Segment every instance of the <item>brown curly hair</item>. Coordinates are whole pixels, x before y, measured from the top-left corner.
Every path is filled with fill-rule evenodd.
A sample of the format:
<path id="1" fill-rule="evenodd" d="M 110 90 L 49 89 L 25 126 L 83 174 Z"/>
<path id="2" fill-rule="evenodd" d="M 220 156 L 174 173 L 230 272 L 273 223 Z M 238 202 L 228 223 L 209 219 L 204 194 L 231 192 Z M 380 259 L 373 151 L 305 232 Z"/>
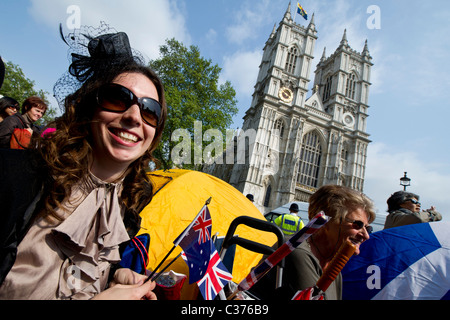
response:
<path id="1" fill-rule="evenodd" d="M 149 68 L 134 62 L 128 62 L 121 65 L 115 65 L 114 68 L 97 73 L 92 76 L 83 83 L 82 87 L 65 99 L 65 111 L 63 115 L 55 120 L 49 127 L 53 127 L 57 130 L 50 135 L 34 140 L 34 148 L 42 158 L 47 169 L 44 196 L 43 211 L 45 216 L 52 216 L 58 219 L 55 209 L 61 206 L 62 202 L 70 196 L 72 186 L 88 175 L 89 171 L 89 160 L 92 154 L 92 143 L 91 122 L 97 106 L 95 96 L 98 88 L 106 83 L 110 83 L 120 75 L 126 73 L 139 73 L 148 77 L 156 87 L 158 93 L 159 101 L 162 106 L 160 121 L 149 149 L 146 153 L 130 165 L 123 182 L 123 189 L 120 197 L 128 214 L 131 213 L 131 219 L 138 221 L 140 212 L 151 199 L 152 193 L 152 186 L 146 173 L 151 161 L 158 164 L 152 153 L 159 144 L 167 115 L 167 110 L 163 86 L 158 76 Z"/>

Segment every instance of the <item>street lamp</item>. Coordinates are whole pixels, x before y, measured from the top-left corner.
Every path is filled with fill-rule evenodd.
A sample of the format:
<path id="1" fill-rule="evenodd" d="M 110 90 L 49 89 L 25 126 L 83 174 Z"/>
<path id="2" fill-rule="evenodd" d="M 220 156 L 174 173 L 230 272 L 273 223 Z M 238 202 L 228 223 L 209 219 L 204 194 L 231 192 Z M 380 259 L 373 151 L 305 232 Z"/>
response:
<path id="1" fill-rule="evenodd" d="M 411 179 L 407 177 L 407 172 L 404 172 L 404 176 L 400 178 L 400 185 L 404 187 L 404 191 L 406 191 L 406 187 L 411 185 L 410 184 Z"/>

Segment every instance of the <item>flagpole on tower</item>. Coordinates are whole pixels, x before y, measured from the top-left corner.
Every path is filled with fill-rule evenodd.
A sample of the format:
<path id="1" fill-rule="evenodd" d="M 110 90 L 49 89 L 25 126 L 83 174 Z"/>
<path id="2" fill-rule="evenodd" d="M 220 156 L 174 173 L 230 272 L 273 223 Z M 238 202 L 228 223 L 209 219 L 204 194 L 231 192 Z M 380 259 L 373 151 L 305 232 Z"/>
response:
<path id="1" fill-rule="evenodd" d="M 294 12 L 293 16 L 294 14 L 294 17 L 293 22 L 295 26 L 295 23 L 297 14 L 296 10 L 297 12 L 297 8 L 295 8 Z M 291 13 L 292 15 L 292 12 Z"/>

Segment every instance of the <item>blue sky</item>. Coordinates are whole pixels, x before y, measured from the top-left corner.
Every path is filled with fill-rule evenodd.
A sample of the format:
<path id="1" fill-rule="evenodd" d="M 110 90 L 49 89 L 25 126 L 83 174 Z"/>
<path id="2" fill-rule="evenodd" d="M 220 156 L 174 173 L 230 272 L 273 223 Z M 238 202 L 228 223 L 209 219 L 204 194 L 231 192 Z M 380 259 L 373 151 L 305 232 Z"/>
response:
<path id="1" fill-rule="evenodd" d="M 400 189 L 399 179 L 406 170 L 413 183 L 408 190 L 419 194 L 424 208 L 435 205 L 445 218 L 450 219 L 449 181 L 450 177 L 448 120 L 450 103 L 450 69 L 448 61 L 450 25 L 450 3 L 445 0 L 418 1 L 414 0 L 331 0 L 327 1 L 301 0 L 301 4 L 311 16 L 314 11 L 318 39 L 316 43 L 314 68 L 326 46 L 327 57 L 335 51 L 346 28 L 349 44 L 354 50 L 362 51 L 366 38 L 373 58 L 368 126 L 371 140 L 367 162 L 365 192 L 374 200 L 379 211 L 385 212 L 388 195 Z M 202 55 L 222 67 L 221 80 L 230 80 L 237 93 L 239 112 L 234 119 L 233 128 L 242 127 L 242 118 L 249 107 L 264 45 L 274 26 L 280 22 L 289 4 L 290 0 L 108 0 L 17 0 L 0 2 L 2 17 L 0 21 L 0 55 L 5 59 L 19 65 L 28 77 L 36 82 L 36 87 L 52 94 L 53 85 L 66 70 L 69 64 L 66 45 L 60 40 L 58 26 L 62 22 L 65 32 L 70 31 L 67 23 L 74 14 L 66 10 L 72 5 L 77 5 L 81 25 L 98 26 L 100 21 L 105 21 L 117 30 L 127 32 L 133 47 L 151 59 L 157 58 L 160 45 L 168 38 L 173 37 L 187 45 L 199 46 Z M 373 5 L 380 9 L 380 28 L 370 29 L 367 23 L 373 13 L 366 10 Z M 307 21 L 297 14 L 295 22 L 307 25 Z M 292 1 L 292 14 L 297 1 Z M 315 79 L 312 71 L 310 79 Z"/>

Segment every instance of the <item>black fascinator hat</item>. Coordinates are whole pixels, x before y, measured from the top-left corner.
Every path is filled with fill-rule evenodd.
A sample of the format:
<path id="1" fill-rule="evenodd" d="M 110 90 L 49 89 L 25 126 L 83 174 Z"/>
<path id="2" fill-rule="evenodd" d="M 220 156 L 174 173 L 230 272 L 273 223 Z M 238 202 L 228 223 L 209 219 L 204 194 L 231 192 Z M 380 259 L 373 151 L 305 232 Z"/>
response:
<path id="1" fill-rule="evenodd" d="M 69 47 L 69 59 L 71 63 L 68 70 L 57 82 L 54 87 L 54 95 L 62 110 L 64 107 L 64 101 L 65 97 L 79 89 L 84 82 L 92 76 L 101 77 L 102 73 L 107 73 L 115 66 L 130 62 L 131 59 L 140 64 L 144 64 L 144 60 L 141 54 L 131 48 L 128 36 L 123 32 L 118 32 L 102 21 L 99 28 L 88 27 L 84 26 L 65 36 L 60 25 L 60 33 L 63 40 Z"/>
<path id="2" fill-rule="evenodd" d="M 133 56 L 127 34 L 123 32 L 118 33 L 101 35 L 101 36 L 94 38 L 90 38 L 88 45 L 88 49 L 90 56 L 84 56 L 76 53 L 72 53 L 72 63 L 69 68 L 69 73 L 75 77 L 82 83 L 94 73 L 106 70 L 110 64 L 119 64 L 133 59 Z"/>

